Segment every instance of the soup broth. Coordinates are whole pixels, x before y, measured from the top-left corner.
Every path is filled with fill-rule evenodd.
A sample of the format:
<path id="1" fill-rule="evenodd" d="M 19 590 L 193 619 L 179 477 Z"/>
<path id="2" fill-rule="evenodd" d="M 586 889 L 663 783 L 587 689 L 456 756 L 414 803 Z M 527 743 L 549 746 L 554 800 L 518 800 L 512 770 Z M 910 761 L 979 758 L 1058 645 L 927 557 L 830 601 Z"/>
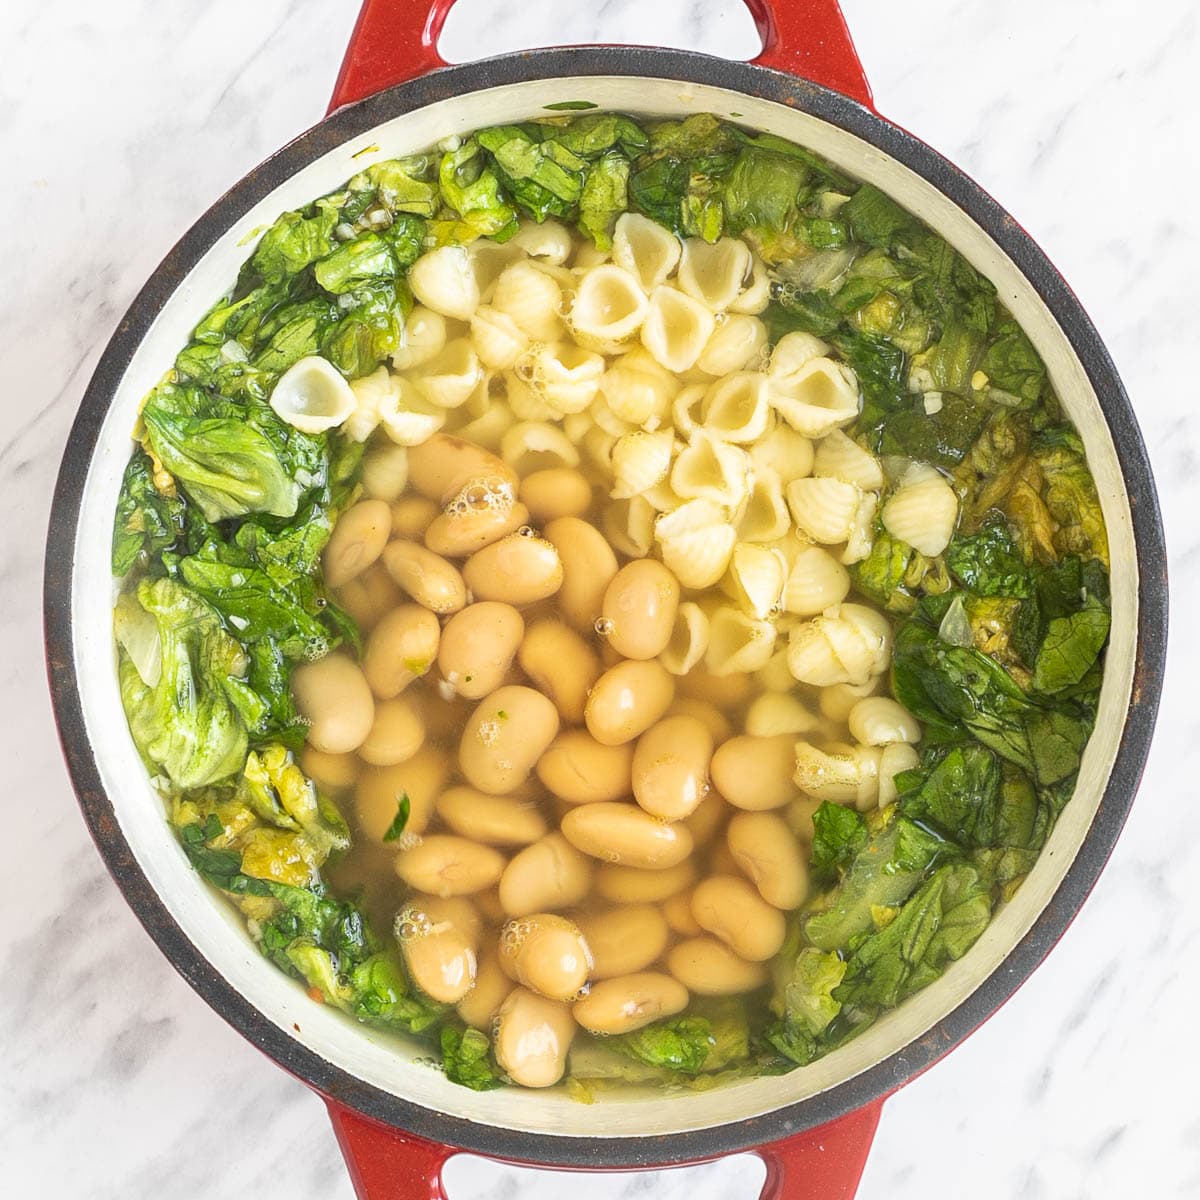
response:
<path id="1" fill-rule="evenodd" d="M 435 1041 L 448 1077 L 469 1087 L 569 1085 L 582 1100 L 622 1081 L 679 1088 L 803 1066 L 851 1037 L 963 956 L 1026 875 L 1071 789 L 1095 713 L 1108 626 L 1107 545 L 1093 482 L 1035 351 L 983 278 L 910 214 L 797 147 L 704 118 L 643 124 L 610 113 L 493 129 L 415 159 L 381 163 L 265 233 L 233 295 L 217 304 L 147 404 L 117 515 L 113 569 L 128 579 L 115 612 L 122 694 L 133 734 L 195 867 L 240 906 L 264 955 L 353 1018 Z"/>

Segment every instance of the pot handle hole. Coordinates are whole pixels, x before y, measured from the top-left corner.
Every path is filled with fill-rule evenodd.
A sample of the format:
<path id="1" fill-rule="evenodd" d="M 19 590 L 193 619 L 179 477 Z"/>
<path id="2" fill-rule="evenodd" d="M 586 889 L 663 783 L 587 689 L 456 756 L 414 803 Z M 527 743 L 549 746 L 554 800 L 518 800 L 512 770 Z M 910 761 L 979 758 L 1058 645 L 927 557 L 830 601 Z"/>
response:
<path id="1" fill-rule="evenodd" d="M 876 1101 L 824 1125 L 772 1143 L 755 1150 L 766 1166 L 766 1176 L 759 1200 L 853 1200 L 880 1116 L 883 1101 Z M 444 1164 L 460 1151 L 378 1123 L 332 1101 L 327 1102 L 335 1134 L 345 1158 L 358 1200 L 448 1200 L 442 1180 Z"/>
<path id="2" fill-rule="evenodd" d="M 329 111 L 365 98 L 387 88 L 428 74 L 449 64 L 438 53 L 437 44 L 449 12 L 456 0 L 364 0 L 334 90 Z M 764 46 L 752 64 L 791 74 L 837 91 L 871 108 L 872 94 L 837 0 L 743 0 L 752 15 Z"/>

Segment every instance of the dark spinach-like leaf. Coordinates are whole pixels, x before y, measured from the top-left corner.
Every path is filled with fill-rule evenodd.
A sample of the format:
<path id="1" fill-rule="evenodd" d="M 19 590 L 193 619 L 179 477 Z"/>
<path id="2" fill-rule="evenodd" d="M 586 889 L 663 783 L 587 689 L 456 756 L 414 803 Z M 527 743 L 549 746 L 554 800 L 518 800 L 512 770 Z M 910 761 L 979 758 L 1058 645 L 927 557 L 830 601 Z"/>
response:
<path id="1" fill-rule="evenodd" d="M 900 808 L 906 816 L 934 827 L 947 837 L 963 846 L 991 846 L 995 844 L 1001 786 L 1001 766 L 995 755 L 980 744 L 950 748 L 930 770 L 914 770 L 897 777 L 897 787 L 901 789 Z"/>
<path id="2" fill-rule="evenodd" d="M 949 962 L 962 958 L 989 924 L 993 905 L 991 881 L 982 876 L 977 866 L 962 862 L 943 865 L 911 896 L 890 923 L 857 943 L 846 962 L 845 977 L 833 992 L 833 998 L 842 1003 L 888 1009 L 940 976 Z"/>
<path id="3" fill-rule="evenodd" d="M 1051 621 L 1035 661 L 1033 684 L 1039 692 L 1050 694 L 1060 692 L 1082 680 L 1096 661 L 1108 637 L 1110 618 L 1107 608 L 1097 599 L 1089 598 L 1080 610 L 1069 615 L 1056 618 Z"/>
<path id="4" fill-rule="evenodd" d="M 554 141 L 565 150 L 585 159 L 597 159 L 617 149 L 628 159 L 632 159 L 648 147 L 650 139 L 643 129 L 629 117 L 616 113 L 595 113 L 573 119 L 567 124 L 546 126 L 545 139 Z"/>
<path id="5" fill-rule="evenodd" d="M 994 338 L 979 363 L 979 369 L 988 376 L 990 387 L 996 388 L 1021 401 L 1024 408 L 1036 404 L 1042 393 L 1046 379 L 1046 369 L 1028 337 L 1014 320 L 1009 319 L 999 324 Z"/>
<path id="6" fill-rule="evenodd" d="M 400 269 L 390 244 L 378 234 L 366 232 L 345 243 L 315 264 L 313 273 L 318 284 L 328 292 L 339 295 L 351 292 L 369 282 L 381 280 L 393 281 Z"/>
<path id="7" fill-rule="evenodd" d="M 904 456 L 950 469 L 960 463 L 977 440 L 988 415 L 981 405 L 951 392 L 941 393 L 938 405 L 931 412 L 925 397 L 919 396 L 909 400 L 905 406 L 885 417 L 879 427 L 878 446 L 880 453 Z"/>
<path id="8" fill-rule="evenodd" d="M 250 267 L 266 284 L 277 284 L 297 274 L 306 267 L 328 254 L 332 248 L 332 234 L 337 221 L 337 211 L 331 208 L 321 207 L 311 217 L 295 211 L 282 214 L 263 235 L 250 261 Z"/>
<path id="9" fill-rule="evenodd" d="M 812 865 L 819 871 L 831 872 L 847 865 L 868 837 L 865 819 L 854 808 L 830 802 L 823 802 L 812 817 L 814 832 L 811 850 Z"/>
<path id="10" fill-rule="evenodd" d="M 438 219 L 430 224 L 439 241 L 468 242 L 477 237 L 486 236 L 503 242 L 517 233 L 517 211 L 502 194 L 500 180 L 486 153 L 474 138 L 469 138 L 457 150 L 447 151 L 442 157 L 439 169 L 440 198 L 455 215 L 455 220 Z"/>
<path id="11" fill-rule="evenodd" d="M 920 884 L 928 869 L 945 854 L 955 852 L 955 848 L 930 831 L 924 830 L 903 816 L 897 816 L 859 845 L 840 882 L 802 922 L 804 934 L 812 945 L 826 951 L 841 950 L 850 945 L 853 939 L 871 928 L 874 910 L 900 905 Z"/>
<path id="12" fill-rule="evenodd" d="M 371 165 L 360 175 L 350 181 L 350 188 L 371 189 L 382 205 L 392 214 L 411 214 L 421 217 L 432 217 L 438 209 L 438 184 L 432 179 L 434 160 L 431 156 L 422 154 L 400 159 L 385 160 Z"/>
<path id="13" fill-rule="evenodd" d="M 877 248 L 889 249 L 899 234 L 911 230 L 916 222 L 914 217 L 874 185 L 863 184 L 842 208 L 839 215 L 841 220 L 847 222 L 855 239 Z"/>
<path id="14" fill-rule="evenodd" d="M 147 443 L 167 471 L 210 521 L 254 513 L 266 513 L 287 518 L 296 512 L 301 489 L 287 471 L 270 440 L 254 426 L 234 415 L 216 416 L 192 415 L 171 405 L 169 392 L 160 389 L 141 412 L 147 431 Z"/>
<path id="15" fill-rule="evenodd" d="M 910 619 L 897 637 L 892 673 L 893 690 L 896 698 L 921 719 L 943 725 L 961 723 L 969 732 L 1003 758 L 1031 772 L 1039 786 L 1052 784 L 1075 772 L 1091 726 L 1080 712 L 1049 710 L 1026 696 L 1005 669 L 977 650 L 941 642 L 934 630 Z"/>
<path id="16" fill-rule="evenodd" d="M 947 566 L 958 581 L 978 596 L 1026 599 L 1034 594 L 1033 584 L 1026 564 L 1017 551 L 1005 526 L 999 522 L 991 522 L 975 534 L 955 537 L 945 552 Z"/>
<path id="17" fill-rule="evenodd" d="M 863 427 L 870 427 L 879 415 L 901 411 L 910 402 L 906 381 L 907 371 L 907 356 L 903 351 L 884 338 L 856 331 L 845 331 L 834 335 L 832 340 L 841 355 L 855 372 L 866 403 L 862 420 Z"/>

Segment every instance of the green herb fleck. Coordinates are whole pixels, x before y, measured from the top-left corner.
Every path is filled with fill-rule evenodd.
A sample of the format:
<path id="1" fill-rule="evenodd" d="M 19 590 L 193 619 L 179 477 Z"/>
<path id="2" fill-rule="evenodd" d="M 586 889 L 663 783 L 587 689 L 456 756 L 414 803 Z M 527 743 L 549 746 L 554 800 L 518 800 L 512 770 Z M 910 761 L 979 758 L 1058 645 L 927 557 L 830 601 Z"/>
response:
<path id="1" fill-rule="evenodd" d="M 408 794 L 404 793 L 399 800 L 397 814 L 383 837 L 383 842 L 391 842 L 397 840 L 403 833 L 408 822 L 411 810 L 411 802 Z"/>

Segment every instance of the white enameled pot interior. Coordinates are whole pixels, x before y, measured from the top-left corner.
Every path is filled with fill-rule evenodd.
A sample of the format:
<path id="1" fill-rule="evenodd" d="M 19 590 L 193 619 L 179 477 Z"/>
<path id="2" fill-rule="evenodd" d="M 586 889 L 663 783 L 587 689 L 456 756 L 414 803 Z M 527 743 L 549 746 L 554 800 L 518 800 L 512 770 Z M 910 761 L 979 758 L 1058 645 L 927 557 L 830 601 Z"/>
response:
<path id="1" fill-rule="evenodd" d="M 614 76 L 539 80 L 461 95 L 401 116 L 347 142 L 293 175 L 228 230 L 179 285 L 146 335 L 117 390 L 89 470 L 77 538 L 72 600 L 74 646 L 84 715 L 99 771 L 121 828 L 142 869 L 182 931 L 204 957 L 270 1021 L 318 1055 L 378 1088 L 435 1110 L 494 1126 L 564 1135 L 648 1136 L 725 1124 L 802 1100 L 850 1078 L 895 1053 L 949 1013 L 998 967 L 1047 905 L 1085 838 L 1112 766 L 1128 705 L 1133 668 L 1138 580 L 1131 517 L 1112 438 L 1082 366 L 1034 288 L 988 236 L 935 187 L 867 143 L 804 112 L 721 88 L 666 80 Z M 878 185 L 930 223 L 994 283 L 1045 359 L 1067 412 L 1083 436 L 1107 521 L 1113 564 L 1112 631 L 1097 727 L 1085 755 L 1077 789 L 1031 875 L 968 955 L 934 983 L 850 1044 L 805 1069 L 669 1099 L 635 1095 L 604 1099 L 602 1114 L 559 1093 L 511 1089 L 479 1094 L 451 1084 L 423 1059 L 429 1049 L 363 1027 L 316 1003 L 256 951 L 236 914 L 204 885 L 181 853 L 129 736 L 119 699 L 111 631 L 112 580 L 108 560 L 112 516 L 139 402 L 172 362 L 199 317 L 231 285 L 255 235 L 279 214 L 330 191 L 370 161 L 423 150 L 442 138 L 496 123 L 528 119 L 565 97 L 635 113 L 679 116 L 708 110 L 808 146 L 857 176 Z"/>

